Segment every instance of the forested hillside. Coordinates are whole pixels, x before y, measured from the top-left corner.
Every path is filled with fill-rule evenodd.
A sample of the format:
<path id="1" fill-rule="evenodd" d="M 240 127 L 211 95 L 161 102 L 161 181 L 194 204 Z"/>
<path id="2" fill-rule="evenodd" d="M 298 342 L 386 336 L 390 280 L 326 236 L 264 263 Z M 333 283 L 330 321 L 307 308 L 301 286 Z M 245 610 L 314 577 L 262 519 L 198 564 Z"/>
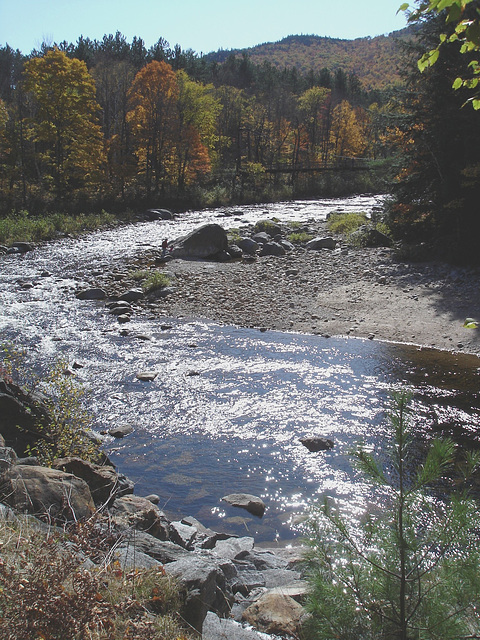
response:
<path id="1" fill-rule="evenodd" d="M 401 51 L 399 41 L 411 38 L 413 27 L 401 30 L 372 38 L 368 37 L 351 40 L 322 37 L 315 35 L 291 35 L 275 43 L 264 43 L 245 50 L 220 51 L 206 55 L 206 59 L 223 62 L 232 54 L 238 56 L 247 55 L 254 64 L 268 62 L 278 69 L 295 67 L 301 74 L 320 73 L 324 68 L 334 72 L 339 69 L 347 73 L 355 73 L 365 89 L 379 89 L 400 82 Z"/>

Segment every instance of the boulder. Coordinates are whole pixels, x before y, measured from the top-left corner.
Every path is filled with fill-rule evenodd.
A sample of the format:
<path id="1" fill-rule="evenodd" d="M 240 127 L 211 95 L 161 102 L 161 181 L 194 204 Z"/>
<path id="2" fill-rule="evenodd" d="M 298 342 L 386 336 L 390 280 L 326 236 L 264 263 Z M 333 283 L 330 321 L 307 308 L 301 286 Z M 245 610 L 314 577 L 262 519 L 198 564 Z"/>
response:
<path id="1" fill-rule="evenodd" d="M 282 235 L 282 229 L 280 225 L 276 222 L 272 220 L 264 219 L 266 220 L 260 220 L 256 222 L 254 229 L 255 233 L 262 232 L 268 233 L 268 234 L 273 237 L 277 235 Z"/>
<path id="2" fill-rule="evenodd" d="M 240 493 L 234 493 L 223 497 L 222 500 L 233 506 L 245 509 L 250 513 L 259 517 L 263 517 L 266 508 L 265 503 L 260 498 L 250 494 Z"/>
<path id="3" fill-rule="evenodd" d="M 254 255 L 258 251 L 260 247 L 259 243 L 250 238 L 241 238 L 237 243 L 238 247 L 245 253 L 250 255 Z"/>
<path id="4" fill-rule="evenodd" d="M 251 605 L 243 612 L 243 619 L 248 623 L 258 630 L 266 633 L 278 635 L 282 637 L 289 636 L 298 637 L 302 621 L 305 615 L 303 607 L 297 602 L 287 595 L 267 592 Z"/>
<path id="5" fill-rule="evenodd" d="M 3 436 L 5 445 L 14 449 L 17 455 L 24 456 L 28 447 L 33 445 L 41 438 L 43 429 L 48 426 L 51 420 L 48 409 L 41 395 L 28 392 L 18 385 L 0 380 L 0 432 Z"/>
<path id="6" fill-rule="evenodd" d="M 367 225 L 363 225 L 350 235 L 350 240 L 363 247 L 391 247 L 393 243 L 391 239 L 385 234 L 377 230 L 375 227 Z"/>
<path id="7" fill-rule="evenodd" d="M 228 248 L 227 252 L 231 259 L 238 259 L 242 258 L 243 254 L 243 252 L 241 248 L 237 245 L 230 245 Z"/>
<path id="8" fill-rule="evenodd" d="M 161 510 L 146 498 L 132 495 L 127 495 L 116 499 L 110 509 L 111 515 L 114 522 L 120 529 L 131 528 L 145 531 L 154 537 L 164 541 L 169 540 L 172 532 L 169 521 Z"/>
<path id="9" fill-rule="evenodd" d="M 31 251 L 34 249 L 34 245 L 32 243 L 28 242 L 17 241 L 13 243 L 13 247 L 20 253 L 26 253 Z"/>
<path id="10" fill-rule="evenodd" d="M 133 548 L 138 552 L 148 555 L 164 565 L 170 563 L 175 562 L 183 558 L 192 558 L 192 553 L 170 541 L 162 541 L 145 532 L 127 528 L 122 533 L 122 538 L 118 545 L 118 549 L 125 548 Z"/>
<path id="11" fill-rule="evenodd" d="M 320 436 L 308 436 L 310 437 L 301 438 L 300 440 L 301 444 L 305 446 L 310 452 L 315 452 L 329 450 L 334 447 L 334 442 L 330 439 Z"/>
<path id="12" fill-rule="evenodd" d="M 11 467 L 3 475 L 0 482 L 0 500 L 9 505 L 16 511 L 25 512 L 50 520 L 71 521 L 89 517 L 96 509 L 87 482 L 71 474 L 55 469 L 37 466 L 16 465 Z"/>
<path id="13" fill-rule="evenodd" d="M 16 464 L 18 459 L 16 453 L 12 448 L 3 446 L 0 449 L 0 475 L 12 466 Z"/>
<path id="14" fill-rule="evenodd" d="M 202 640 L 265 640 L 265 635 L 259 633 L 252 629 L 246 628 L 237 622 L 227 618 L 219 618 L 215 613 L 208 611 L 202 626 Z"/>
<path id="15" fill-rule="evenodd" d="M 207 258 L 212 257 L 228 249 L 228 244 L 227 233 L 219 224 L 211 223 L 202 226 L 194 230 L 186 236 L 176 242 L 171 255 L 176 258 Z"/>
<path id="16" fill-rule="evenodd" d="M 241 559 L 253 549 L 254 545 L 254 537 L 243 537 L 241 538 L 231 538 L 224 540 L 219 540 L 217 541 L 213 550 L 218 556 L 232 560 L 237 559 Z"/>
<path id="17" fill-rule="evenodd" d="M 272 240 L 271 236 L 268 233 L 264 232 L 257 232 L 259 233 L 255 233 L 252 237 L 252 240 L 259 244 L 263 245 Z"/>
<path id="18" fill-rule="evenodd" d="M 144 212 L 144 218 L 151 221 L 156 220 L 170 220 L 174 218 L 174 214 L 170 211 L 166 209 L 149 209 Z"/>
<path id="19" fill-rule="evenodd" d="M 53 468 L 72 474 L 79 478 L 83 479 L 89 487 L 93 500 L 97 506 L 109 503 L 117 497 L 122 496 L 122 488 L 119 482 L 119 478 L 113 467 L 94 464 L 77 457 L 69 457 L 55 460 L 53 464 Z M 126 493 L 132 493 L 127 488 Z"/>
<path id="20" fill-rule="evenodd" d="M 335 239 L 331 237 L 317 237 L 307 242 L 306 247 L 308 250 L 312 250 L 327 249 L 334 250 L 337 244 Z"/>
<path id="21" fill-rule="evenodd" d="M 139 300 L 139 299 L 143 298 L 144 294 L 142 290 L 140 289 L 129 289 L 121 294 L 118 299 L 120 300 L 118 301 L 134 302 Z"/>
<path id="22" fill-rule="evenodd" d="M 120 425 L 112 428 L 108 430 L 108 434 L 113 437 L 120 439 L 131 434 L 134 430 L 133 426 L 129 424 Z"/>
<path id="23" fill-rule="evenodd" d="M 222 566 L 211 558 L 200 556 L 196 554 L 190 554 L 191 557 L 185 557 L 175 562 L 167 564 L 165 568 L 166 572 L 178 580 L 186 593 L 184 605 L 181 613 L 183 618 L 192 626 L 200 632 L 208 610 L 214 611 L 222 615 L 228 615 L 233 596 L 227 585 L 226 575 Z M 232 564 L 231 571 L 236 571 Z"/>
<path id="24" fill-rule="evenodd" d="M 284 247 L 280 244 L 274 241 L 270 241 L 265 243 L 262 248 L 260 252 L 260 256 L 280 256 L 285 255 L 286 251 Z"/>
<path id="25" fill-rule="evenodd" d="M 77 299 L 84 300 L 101 300 L 106 298 L 107 296 L 106 292 L 100 288 L 88 288 L 77 293 L 76 295 Z"/>

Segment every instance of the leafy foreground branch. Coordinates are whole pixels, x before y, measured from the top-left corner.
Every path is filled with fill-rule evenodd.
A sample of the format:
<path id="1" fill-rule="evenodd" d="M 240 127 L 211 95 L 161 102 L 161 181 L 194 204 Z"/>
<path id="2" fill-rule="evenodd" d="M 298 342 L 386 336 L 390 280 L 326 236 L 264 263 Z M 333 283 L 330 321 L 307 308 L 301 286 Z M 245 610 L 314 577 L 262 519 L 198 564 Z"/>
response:
<path id="1" fill-rule="evenodd" d="M 360 470 L 377 489 L 386 505 L 373 508 L 359 525 L 343 518 L 336 507 L 325 501 L 310 521 L 311 549 L 309 556 L 310 578 L 312 588 L 308 606 L 311 614 L 307 636 L 312 639 L 369 640 L 408 640 L 480 638 L 480 617 L 478 609 L 480 596 L 480 555 L 479 544 L 480 520 L 477 505 L 463 492 L 441 501 L 434 498 L 428 489 L 452 469 L 454 458 L 454 444 L 449 440 L 435 440 L 423 464 L 414 469 L 414 447 L 409 422 L 409 394 L 396 394 L 391 419 L 394 438 L 388 456 L 386 468 L 364 450 L 357 451 L 354 456 Z M 479 460 L 477 455 L 468 455 L 460 470 L 465 480 L 476 470 Z"/>

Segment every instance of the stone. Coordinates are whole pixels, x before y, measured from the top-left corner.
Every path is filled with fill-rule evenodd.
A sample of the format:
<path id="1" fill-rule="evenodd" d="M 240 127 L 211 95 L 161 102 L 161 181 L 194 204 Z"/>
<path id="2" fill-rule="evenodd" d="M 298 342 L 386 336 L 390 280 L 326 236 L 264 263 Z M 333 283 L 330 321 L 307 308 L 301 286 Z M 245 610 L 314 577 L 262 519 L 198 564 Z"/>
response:
<path id="1" fill-rule="evenodd" d="M 219 618 L 214 612 L 208 611 L 202 625 L 202 640 L 266 640 L 264 635 L 252 629 L 246 628 L 237 622 L 228 618 Z"/>
<path id="2" fill-rule="evenodd" d="M 331 237 L 317 237 L 307 242 L 306 247 L 308 250 L 312 250 L 327 249 L 334 250 L 337 244 L 335 239 Z"/>
<path id="3" fill-rule="evenodd" d="M 123 570 L 149 569 L 162 566 L 160 562 L 149 555 L 138 550 L 133 546 L 125 547 L 115 548 L 112 559 L 118 561 Z"/>
<path id="4" fill-rule="evenodd" d="M 172 252 L 172 256 L 176 258 L 207 258 L 212 257 L 223 251 L 227 251 L 228 245 L 227 232 L 219 225 L 211 222 L 196 229 L 175 243 Z"/>
<path id="5" fill-rule="evenodd" d="M 241 238 L 237 243 L 238 247 L 242 250 L 242 252 L 246 253 L 250 255 L 254 255 L 258 251 L 260 247 L 259 243 L 250 238 Z"/>
<path id="6" fill-rule="evenodd" d="M 223 497 L 222 500 L 233 506 L 245 509 L 251 514 L 259 517 L 263 516 L 266 508 L 265 503 L 260 498 L 250 494 L 240 493 L 234 493 Z"/>
<path id="7" fill-rule="evenodd" d="M 100 288 L 90 288 L 81 291 L 76 294 L 77 299 L 84 300 L 101 300 L 106 298 L 107 296 L 106 292 Z"/>
<path id="8" fill-rule="evenodd" d="M 263 219 L 265 220 L 260 220 L 256 222 L 254 229 L 256 233 L 263 232 L 268 233 L 272 237 L 282 234 L 282 229 L 280 225 L 276 222 L 268 219 Z"/>
<path id="9" fill-rule="evenodd" d="M 160 501 L 160 497 L 156 494 L 150 494 L 147 496 L 145 496 L 145 499 L 151 502 L 156 505 L 158 505 Z"/>
<path id="10" fill-rule="evenodd" d="M 27 452 L 27 448 L 32 446 L 43 436 L 42 431 L 47 428 L 51 420 L 44 398 L 39 394 L 26 392 L 23 388 L 13 383 L 7 383 L 0 379 L 0 430 L 6 446 L 13 448 L 18 456 L 24 456 Z"/>
<path id="11" fill-rule="evenodd" d="M 297 637 L 301 627 L 301 623 L 305 615 L 305 611 L 301 605 L 290 597 L 286 595 L 267 592 L 251 605 L 243 612 L 243 619 L 254 627 L 260 631 L 281 636 L 290 636 Z"/>
<path id="12" fill-rule="evenodd" d="M 221 557 L 233 560 L 236 559 L 240 559 L 253 549 L 254 545 L 254 537 L 243 537 L 241 538 L 232 538 L 217 541 L 213 550 Z"/>
<path id="13" fill-rule="evenodd" d="M 238 259 L 242 258 L 243 254 L 243 252 L 241 248 L 237 245 L 230 245 L 228 248 L 227 252 L 231 259 Z"/>
<path id="14" fill-rule="evenodd" d="M 163 564 L 175 562 L 183 558 L 192 558 L 192 552 L 186 550 L 180 546 L 170 541 L 162 541 L 149 534 L 142 531 L 126 528 L 122 533 L 122 538 L 117 548 L 135 548 L 136 551 L 146 554 Z"/>
<path id="15" fill-rule="evenodd" d="M 149 500 L 145 498 L 133 495 L 126 495 L 116 499 L 110 509 L 112 518 L 118 527 L 138 529 L 146 532 L 152 536 L 163 541 L 169 540 L 172 532 L 169 521 L 161 510 Z"/>
<path id="16" fill-rule="evenodd" d="M 28 242 L 16 241 L 17 242 L 13 242 L 13 247 L 18 250 L 18 252 L 22 253 L 26 253 L 31 251 L 34 249 L 34 245 L 32 243 Z"/>
<path id="17" fill-rule="evenodd" d="M 132 313 L 132 306 L 127 303 L 118 303 L 118 304 L 110 308 L 109 313 L 113 315 L 119 316 L 124 314 L 128 314 Z"/>
<path id="18" fill-rule="evenodd" d="M 94 503 L 87 482 L 73 475 L 56 469 L 37 466 L 18 465 L 12 467 L 5 472 L 0 481 L 0 499 L 17 511 L 30 513 L 41 518 L 63 521 L 74 521 L 91 516 L 95 509 Z"/>
<path id="19" fill-rule="evenodd" d="M 129 289 L 121 294 L 119 297 L 119 301 L 134 302 L 140 300 L 144 295 L 143 291 L 140 289 Z"/>
<path id="20" fill-rule="evenodd" d="M 136 374 L 136 378 L 141 381 L 152 381 L 157 377 L 158 373 L 159 372 L 153 371 L 144 371 Z"/>
<path id="21" fill-rule="evenodd" d="M 144 212 L 144 218 L 151 221 L 158 220 L 171 220 L 174 218 L 174 214 L 170 210 L 164 209 L 149 209 Z"/>
<path id="22" fill-rule="evenodd" d="M 271 237 L 268 233 L 264 232 L 258 232 L 260 233 L 256 233 L 252 236 L 252 240 L 258 244 L 263 245 L 271 241 Z"/>
<path id="23" fill-rule="evenodd" d="M 174 521 L 170 523 L 170 535 L 173 539 L 175 533 L 175 542 L 184 548 L 188 550 L 194 550 L 194 542 L 196 538 L 197 534 L 197 529 L 193 526 L 184 523 L 180 521 Z"/>
<path id="24" fill-rule="evenodd" d="M 334 447 L 334 442 L 330 439 L 320 436 L 308 436 L 310 437 L 301 438 L 300 440 L 301 444 L 307 448 L 311 452 L 315 452 L 329 450 Z"/>
<path id="25" fill-rule="evenodd" d="M 276 242 L 271 241 L 265 243 L 260 251 L 260 256 L 280 256 L 285 255 L 286 251 L 283 246 Z"/>
<path id="26" fill-rule="evenodd" d="M 116 438 L 122 438 L 131 434 L 134 430 L 133 426 L 129 424 L 120 425 L 112 428 L 108 430 L 108 434 Z"/>
<path id="27" fill-rule="evenodd" d="M 199 631 L 202 629 L 203 622 L 209 610 L 213 610 L 222 615 L 228 615 L 233 596 L 227 585 L 226 577 L 223 569 L 211 558 L 204 558 L 195 554 L 188 554 L 194 557 L 185 557 L 175 562 L 167 564 L 165 568 L 166 572 L 176 578 L 186 592 L 185 602 L 181 612 L 182 617 L 192 626 Z"/>
<path id="28" fill-rule="evenodd" d="M 0 448 L 0 474 L 1 474 L 8 469 L 17 463 L 17 456 L 13 448 L 4 446 Z"/>
<path id="29" fill-rule="evenodd" d="M 103 466 L 92 463 L 77 457 L 68 457 L 55 460 L 53 464 L 53 468 L 66 472 L 84 480 L 88 486 L 93 499 L 97 506 L 110 503 L 122 493 L 117 474 L 113 467 L 107 465 Z"/>

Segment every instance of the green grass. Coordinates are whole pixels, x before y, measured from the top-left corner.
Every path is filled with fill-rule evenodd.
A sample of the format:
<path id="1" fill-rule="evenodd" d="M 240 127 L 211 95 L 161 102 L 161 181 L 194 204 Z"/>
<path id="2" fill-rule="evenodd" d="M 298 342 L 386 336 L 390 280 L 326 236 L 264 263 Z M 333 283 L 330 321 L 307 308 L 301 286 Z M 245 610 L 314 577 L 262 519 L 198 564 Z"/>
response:
<path id="1" fill-rule="evenodd" d="M 288 235 L 287 238 L 292 244 L 300 244 L 305 243 L 312 239 L 312 235 L 306 232 L 302 232 L 298 231 L 300 232 L 294 232 Z"/>
<path id="2" fill-rule="evenodd" d="M 150 273 L 142 283 L 142 288 L 145 293 L 153 291 L 160 288 L 168 286 L 170 284 L 170 280 L 169 276 L 162 272 L 156 271 Z"/>
<path id="3" fill-rule="evenodd" d="M 335 213 L 330 216 L 327 222 L 327 226 L 331 232 L 340 234 L 349 235 L 355 231 L 361 226 L 365 224 L 368 220 L 365 213 Z"/>
<path id="4" fill-rule="evenodd" d="M 117 220 L 113 215 L 103 211 L 99 214 L 82 214 L 74 216 L 60 213 L 50 214 L 42 216 L 31 216 L 26 210 L 0 219 L 0 244 L 10 246 L 16 241 L 39 242 L 53 239 L 61 235 L 71 235 L 76 236 L 82 233 L 104 227 L 113 225 Z"/>

